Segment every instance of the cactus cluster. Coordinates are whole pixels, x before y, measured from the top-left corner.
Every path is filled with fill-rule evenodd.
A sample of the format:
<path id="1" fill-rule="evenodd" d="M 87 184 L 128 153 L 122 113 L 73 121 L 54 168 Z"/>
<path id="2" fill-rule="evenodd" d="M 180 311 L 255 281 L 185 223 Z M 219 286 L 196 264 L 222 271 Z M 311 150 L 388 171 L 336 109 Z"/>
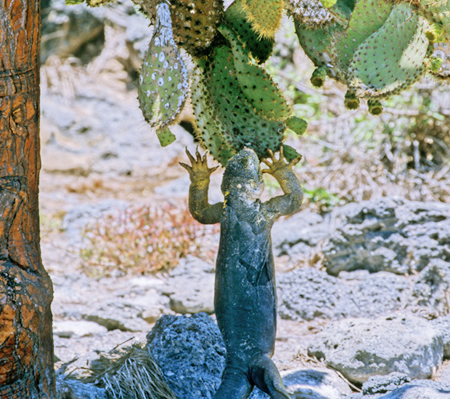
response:
<path id="1" fill-rule="evenodd" d="M 350 109 L 358 108 L 360 99 L 367 99 L 370 113 L 379 114 L 382 108 L 379 99 L 388 97 L 408 88 L 427 72 L 441 78 L 441 61 L 432 55 L 432 49 L 435 42 L 444 40 L 450 29 L 450 0 L 423 0 L 412 2 L 408 0 L 339 0 L 335 3 L 324 4 L 333 19 L 321 24 L 312 24 L 309 20 L 305 22 L 305 16 L 291 11 L 295 21 L 297 36 L 306 53 L 317 67 L 311 79 L 312 84 L 317 87 L 322 86 L 327 76 L 347 85 L 348 89 L 344 103 Z M 298 3 L 298 0 L 291 0 L 291 3 Z"/>
<path id="2" fill-rule="evenodd" d="M 367 100 L 369 111 L 376 116 L 382 112 L 381 100 L 407 88 L 427 72 L 443 80 L 449 79 L 447 46 L 450 39 L 450 0 L 235 0 L 225 12 L 222 0 L 134 0 L 156 27 L 142 67 L 138 90 L 140 106 L 147 121 L 156 130 L 162 146 L 170 144 L 176 139 L 169 129 L 177 120 L 190 93 L 194 113 L 196 137 L 205 148 L 209 149 L 214 158 L 225 166 L 230 157 L 244 147 L 250 147 L 261 157 L 267 156 L 267 149 L 277 151 L 284 140 L 288 128 L 301 135 L 306 129 L 306 122 L 294 116 L 284 97 L 262 65 L 272 54 L 275 35 L 284 12 L 293 18 L 298 39 L 305 52 L 317 67 L 310 80 L 314 86 L 321 87 L 327 78 L 335 79 L 349 87 L 343 103 L 350 109 L 359 108 L 361 98 Z M 194 66 L 189 73 L 180 53 L 180 47 L 192 57 Z M 286 157 L 291 160 L 299 155 L 294 149 L 284 145 Z M 111 0 L 84 0 L 91 5 L 106 3 Z M 82 0 L 65 0 L 69 2 L 77 2 Z"/>

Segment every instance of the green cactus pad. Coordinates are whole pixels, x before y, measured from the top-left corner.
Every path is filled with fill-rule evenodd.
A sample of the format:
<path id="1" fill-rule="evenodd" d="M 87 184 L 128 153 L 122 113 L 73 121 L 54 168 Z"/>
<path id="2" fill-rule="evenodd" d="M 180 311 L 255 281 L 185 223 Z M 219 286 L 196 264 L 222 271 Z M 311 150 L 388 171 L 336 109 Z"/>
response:
<path id="1" fill-rule="evenodd" d="M 302 135 L 306 130 L 308 125 L 306 121 L 304 119 L 300 118 L 294 116 L 285 121 L 287 127 L 292 131 L 298 135 Z"/>
<path id="2" fill-rule="evenodd" d="M 225 11 L 225 19 L 227 26 L 233 29 L 237 38 L 241 42 L 241 46 L 245 44 L 245 49 L 249 51 L 251 55 L 257 62 L 262 63 L 266 61 L 270 56 L 273 50 L 274 40 L 270 38 L 259 38 L 257 34 L 252 29 L 250 22 L 246 18 L 246 14 L 241 10 L 240 0 L 237 0 Z"/>
<path id="3" fill-rule="evenodd" d="M 303 157 L 292 147 L 288 145 L 284 144 L 283 145 L 283 154 L 285 158 L 288 162 L 290 162 L 295 159 L 301 157 L 299 158 Z"/>
<path id="4" fill-rule="evenodd" d="M 157 131 L 157 136 L 162 147 L 166 147 L 167 146 L 176 140 L 176 136 L 171 132 L 169 128 L 168 128 L 161 130 Z"/>
<path id="5" fill-rule="evenodd" d="M 310 28 L 301 22 L 295 20 L 294 22 L 297 36 L 302 47 L 306 54 L 317 67 L 323 67 L 330 64 L 331 60 L 331 40 L 333 36 L 344 30 L 340 24 L 336 23 L 323 27 L 319 27 L 315 29 Z"/>
<path id="6" fill-rule="evenodd" d="M 192 73 L 191 98 L 195 120 L 196 137 L 201 141 L 203 147 L 209 151 L 215 160 L 226 166 L 228 159 L 232 157 L 236 152 L 232 144 L 232 138 L 221 121 L 216 117 L 214 107 L 212 107 L 212 103 L 209 91 L 205 85 L 205 78 L 201 68 L 196 68 Z"/>
<path id="7" fill-rule="evenodd" d="M 223 16 L 224 9 L 223 0 L 170 0 L 170 6 L 174 39 L 176 43 L 190 54 L 195 56 L 204 54 L 208 49 L 212 42 L 217 32 L 217 27 Z"/>
<path id="8" fill-rule="evenodd" d="M 356 91 L 358 97 L 372 98 L 389 96 L 405 89 L 418 80 L 426 70 L 424 63 L 429 43 L 425 36 L 425 31 L 428 26 L 427 21 L 408 3 L 396 4 L 389 17 L 381 28 L 359 46 L 349 66 L 349 88 Z"/>
<path id="9" fill-rule="evenodd" d="M 207 83 L 211 101 L 210 106 L 214 108 L 215 115 L 222 123 L 226 131 L 231 135 L 234 147 L 238 151 L 245 147 L 253 149 L 260 158 L 267 156 L 267 149 L 277 151 L 281 145 L 286 127 L 283 122 L 270 120 L 255 112 L 242 91 L 240 83 L 237 78 L 237 72 L 233 65 L 233 54 L 230 48 L 226 46 L 216 47 L 211 57 L 211 61 L 207 68 Z"/>
<path id="10" fill-rule="evenodd" d="M 232 31 L 224 25 L 220 25 L 219 30 L 230 43 L 233 54 L 233 60 L 240 86 L 247 99 L 256 112 L 268 119 L 281 121 L 286 119 L 291 116 L 292 112 L 285 99 L 274 82 L 272 80 L 269 74 L 263 69 L 253 60 L 249 57 Z"/>
<path id="11" fill-rule="evenodd" d="M 241 0 L 241 8 L 244 12 L 253 29 L 260 37 L 273 38 L 280 27 L 281 20 L 283 13 L 283 1 L 279 0 Z"/>
<path id="12" fill-rule="evenodd" d="M 360 44 L 380 28 L 389 16 L 393 5 L 383 0 L 358 0 L 356 4 L 349 22 L 347 29 L 333 38 L 333 58 L 343 78 L 346 74 L 347 68 L 356 50 Z"/>
<path id="13" fill-rule="evenodd" d="M 150 125 L 158 130 L 163 129 L 174 122 L 182 110 L 188 94 L 188 72 L 172 37 L 170 15 L 168 6 L 165 2 L 157 5 L 157 17 L 155 31 L 146 54 L 139 79 L 138 94 L 139 103 L 145 119 Z"/>

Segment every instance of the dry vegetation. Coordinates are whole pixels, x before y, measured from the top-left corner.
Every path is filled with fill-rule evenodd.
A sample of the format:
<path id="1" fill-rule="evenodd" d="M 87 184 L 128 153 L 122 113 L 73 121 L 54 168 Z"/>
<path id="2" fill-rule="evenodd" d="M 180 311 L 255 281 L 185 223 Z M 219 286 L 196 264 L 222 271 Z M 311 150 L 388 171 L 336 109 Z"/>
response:
<path id="1" fill-rule="evenodd" d="M 83 272 L 93 277 L 112 276 L 131 274 L 145 274 L 168 271 L 177 265 L 179 259 L 184 257 L 188 254 L 209 260 L 213 258 L 216 248 L 214 237 L 218 230 L 217 226 L 204 226 L 194 220 L 187 209 L 181 209 L 168 203 L 160 207 L 146 205 L 128 208 L 115 214 L 108 215 L 86 227 L 84 231 L 85 245 L 81 252 Z"/>

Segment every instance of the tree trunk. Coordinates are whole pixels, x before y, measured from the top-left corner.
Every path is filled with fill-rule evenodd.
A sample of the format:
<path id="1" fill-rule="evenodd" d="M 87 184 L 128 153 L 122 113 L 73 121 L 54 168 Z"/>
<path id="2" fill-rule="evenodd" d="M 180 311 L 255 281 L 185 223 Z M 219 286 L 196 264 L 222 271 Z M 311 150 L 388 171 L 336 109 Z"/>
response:
<path id="1" fill-rule="evenodd" d="M 0 398 L 45 398 L 54 399 L 55 387 L 53 364 L 52 318 L 51 312 L 52 290 L 51 280 L 43 267 L 40 254 L 38 192 L 40 162 L 39 147 L 39 65 L 40 17 L 39 0 L 0 0 Z"/>

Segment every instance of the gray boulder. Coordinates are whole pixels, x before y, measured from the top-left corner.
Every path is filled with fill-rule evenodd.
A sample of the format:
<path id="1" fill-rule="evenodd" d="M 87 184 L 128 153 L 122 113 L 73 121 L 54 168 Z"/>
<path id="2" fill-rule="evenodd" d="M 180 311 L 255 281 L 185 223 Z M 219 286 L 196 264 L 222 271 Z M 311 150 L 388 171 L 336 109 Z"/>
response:
<path id="1" fill-rule="evenodd" d="M 353 272 L 341 272 L 338 278 L 329 275 L 323 271 L 312 268 L 305 268 L 278 275 L 277 281 L 278 293 L 278 312 L 281 318 L 292 320 L 311 320 L 315 318 L 338 319 L 349 317 L 376 317 L 400 309 L 405 306 L 413 283 L 405 277 L 386 272 L 382 272 L 371 274 L 367 271 L 362 270 Z"/>
<path id="2" fill-rule="evenodd" d="M 292 399 L 340 399 L 345 397 L 352 392 L 349 386 L 335 371 L 324 368 L 317 368 L 311 369 L 299 368 L 301 369 L 288 370 L 281 373 L 284 384 Z M 255 387 L 249 399 L 270 399 L 270 396 Z"/>
<path id="3" fill-rule="evenodd" d="M 421 271 L 415 282 L 410 303 L 410 305 L 424 307 L 430 309 L 430 311 L 438 315 L 444 315 L 450 313 L 450 263 L 439 259 L 432 259 L 427 267 Z"/>
<path id="4" fill-rule="evenodd" d="M 292 256 L 299 252 L 308 253 L 307 249 L 311 250 L 311 248 L 323 239 L 330 235 L 330 227 L 329 223 L 324 223 L 323 217 L 315 213 L 308 211 L 304 211 L 280 220 L 275 223 L 272 230 L 272 243 L 275 256 L 288 255 Z M 299 251 L 298 245 L 304 251 Z"/>
<path id="5" fill-rule="evenodd" d="M 450 314 L 440 317 L 431 321 L 431 323 L 436 330 L 441 334 L 443 342 L 444 359 L 450 359 Z"/>
<path id="6" fill-rule="evenodd" d="M 170 298 L 170 307 L 172 311 L 182 314 L 192 314 L 204 312 L 210 314 L 214 313 L 214 266 L 198 258 L 189 255 L 186 259 L 181 259 L 179 265 L 170 273 L 170 277 L 165 288 L 162 292 Z"/>
<path id="7" fill-rule="evenodd" d="M 170 388 L 175 394 L 178 399 L 188 399 L 211 398 L 220 385 L 222 373 L 225 366 L 225 347 L 219 329 L 212 319 L 203 312 L 192 316 L 177 316 L 166 315 L 160 318 L 147 337 L 147 347 L 154 359 L 158 362 Z"/>
<path id="8" fill-rule="evenodd" d="M 437 259 L 450 260 L 450 205 L 442 203 L 428 203 L 409 201 L 397 198 L 382 198 L 374 200 L 349 204 L 335 211 L 343 223 L 324 244 L 323 248 L 324 262 L 329 274 L 337 275 L 342 271 L 349 271 L 363 269 L 373 272 L 387 271 L 399 274 L 411 273 L 415 271 L 420 271 L 427 266 L 431 259 Z"/>
<path id="9" fill-rule="evenodd" d="M 370 377 L 362 386 L 362 393 L 366 395 L 370 395 L 390 392 L 406 384 L 412 380 L 407 374 L 395 372 L 387 375 L 379 375 Z"/>
<path id="10" fill-rule="evenodd" d="M 423 380 L 418 380 L 403 386 L 385 395 L 376 397 L 379 399 L 448 399 L 450 396 L 450 385 L 444 384 L 439 382 Z"/>
<path id="11" fill-rule="evenodd" d="M 282 319 L 297 320 L 312 320 L 317 317 L 324 318 L 334 318 L 336 305 L 338 298 L 337 278 L 328 275 L 324 272 L 313 268 L 306 268 L 302 269 L 297 269 L 291 272 L 277 275 L 278 313 Z"/>
<path id="12" fill-rule="evenodd" d="M 442 338 L 434 329 L 432 325 L 423 319 L 410 315 L 405 314 L 379 318 L 374 320 L 366 319 L 348 319 L 329 323 L 321 332 L 316 335 L 308 348 L 308 354 L 324 361 L 331 367 L 339 371 L 349 380 L 362 384 L 374 375 L 385 375 L 395 372 L 403 373 L 412 378 L 430 378 L 433 369 L 442 363 L 443 349 Z"/>
<path id="13" fill-rule="evenodd" d="M 72 379 L 64 379 L 65 375 L 57 375 L 56 382 L 56 399 L 108 399 L 105 389 L 101 388 L 89 383 L 85 383 Z"/>

